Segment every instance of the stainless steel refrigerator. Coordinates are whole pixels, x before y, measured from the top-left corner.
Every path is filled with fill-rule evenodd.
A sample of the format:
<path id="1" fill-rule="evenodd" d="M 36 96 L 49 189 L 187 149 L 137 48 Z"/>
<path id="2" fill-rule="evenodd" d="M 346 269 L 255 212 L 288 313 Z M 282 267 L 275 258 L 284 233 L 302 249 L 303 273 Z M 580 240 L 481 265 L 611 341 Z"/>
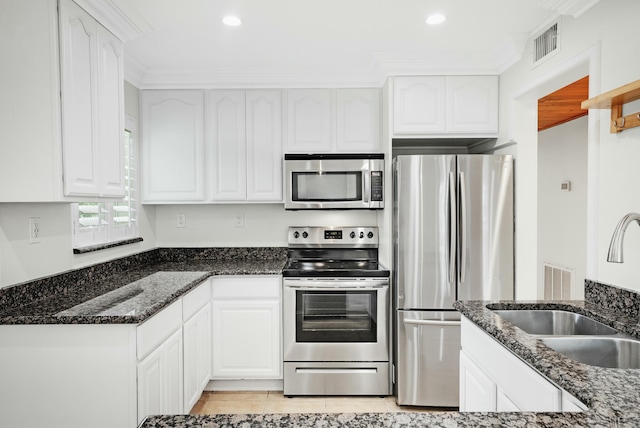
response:
<path id="1" fill-rule="evenodd" d="M 393 272 L 395 318 L 394 322 L 395 338 L 394 356 L 395 382 L 394 388 L 399 405 L 458 407 L 459 389 L 460 314 L 452 307 L 455 300 L 482 300 L 513 299 L 514 285 L 513 228 L 513 161 L 510 155 L 398 155 L 393 162 L 394 193 L 393 208 L 394 265 Z"/>

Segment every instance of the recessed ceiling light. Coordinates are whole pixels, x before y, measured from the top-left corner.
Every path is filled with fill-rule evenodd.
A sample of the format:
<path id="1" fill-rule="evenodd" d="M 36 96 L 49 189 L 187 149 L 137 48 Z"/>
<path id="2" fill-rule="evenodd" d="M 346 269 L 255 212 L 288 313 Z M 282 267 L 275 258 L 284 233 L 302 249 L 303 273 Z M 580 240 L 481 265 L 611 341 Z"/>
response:
<path id="1" fill-rule="evenodd" d="M 238 17 L 229 15 L 223 18 L 222 22 L 226 25 L 231 26 L 238 26 L 242 24 L 242 22 Z"/>
<path id="2" fill-rule="evenodd" d="M 427 24 L 432 25 L 436 25 L 441 23 L 445 21 L 446 17 L 442 14 L 438 13 L 431 15 L 427 17 L 426 22 Z"/>

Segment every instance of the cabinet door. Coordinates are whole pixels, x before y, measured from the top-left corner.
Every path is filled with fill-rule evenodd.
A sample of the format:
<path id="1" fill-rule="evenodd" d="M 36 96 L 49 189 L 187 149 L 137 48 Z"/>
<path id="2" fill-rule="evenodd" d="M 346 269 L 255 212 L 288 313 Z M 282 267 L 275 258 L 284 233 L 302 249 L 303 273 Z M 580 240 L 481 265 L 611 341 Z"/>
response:
<path id="1" fill-rule="evenodd" d="M 100 195 L 98 139 L 94 134 L 97 130 L 97 118 L 94 114 L 97 110 L 97 84 L 98 80 L 97 69 L 97 22 L 71 0 L 62 0 L 60 4 L 60 39 L 62 108 L 62 135 L 63 145 L 64 195 Z"/>
<path id="2" fill-rule="evenodd" d="M 446 129 L 448 133 L 475 134 L 497 134 L 498 130 L 498 76 L 447 76 L 446 103 L 447 107 L 446 118 Z"/>
<path id="3" fill-rule="evenodd" d="M 204 201 L 204 146 L 203 133 L 204 121 L 203 104 L 203 91 L 179 91 L 143 91 L 141 95 L 142 113 L 142 136 L 143 202 Z"/>
<path id="4" fill-rule="evenodd" d="M 331 110 L 332 112 L 331 90 L 325 89 L 297 89 L 288 91 L 287 99 L 288 107 L 286 152 L 310 153 L 327 152 L 331 151 L 333 138 Z"/>
<path id="5" fill-rule="evenodd" d="M 182 334 L 182 330 L 178 330 L 143 360 L 138 365 L 137 373 L 138 383 L 138 423 L 147 415 L 160 414 L 179 414 L 183 412 L 183 385 Z"/>
<path id="6" fill-rule="evenodd" d="M 209 125 L 212 146 L 213 200 L 246 200 L 246 176 L 247 172 L 246 161 L 245 126 L 245 91 L 212 91 L 209 95 L 207 118 Z"/>
<path id="7" fill-rule="evenodd" d="M 183 414 L 183 342 L 182 331 L 178 330 L 164 343 L 164 359 L 163 372 L 164 379 L 162 391 L 163 391 L 164 405 L 163 414 Z"/>
<path id="8" fill-rule="evenodd" d="M 394 82 L 393 119 L 393 133 L 401 135 L 444 133 L 446 129 L 445 112 L 446 78 L 442 76 L 410 76 L 408 77 L 395 77 Z"/>
<path id="9" fill-rule="evenodd" d="M 521 412 L 521 409 L 510 399 L 508 395 L 506 395 L 504 391 L 498 389 L 496 399 L 496 411 L 501 412 Z"/>
<path id="10" fill-rule="evenodd" d="M 246 169 L 247 179 L 247 201 L 282 201 L 282 137 L 281 96 L 280 91 L 246 91 L 246 135 L 247 157 Z"/>
<path id="11" fill-rule="evenodd" d="M 376 89 L 338 89 L 336 93 L 336 127 L 337 131 L 336 142 L 336 152 L 380 152 L 380 146 L 380 91 Z"/>
<path id="12" fill-rule="evenodd" d="M 212 379 L 245 379 L 280 378 L 282 362 L 281 356 L 280 325 L 280 302 L 276 300 L 257 300 L 214 300 L 212 304 L 213 314 L 212 320 L 213 328 L 213 368 Z"/>
<path id="13" fill-rule="evenodd" d="M 101 187 L 100 194 L 104 196 L 124 196 L 124 143 L 123 136 L 124 128 L 123 43 L 107 30 L 98 26 L 98 82 L 99 118 L 98 137 L 100 176 Z"/>
<path id="14" fill-rule="evenodd" d="M 202 308 L 192 317 L 184 323 L 183 329 L 184 341 L 184 411 L 189 412 L 198 400 L 211 377 L 211 305 L 208 304 Z"/>
<path id="15" fill-rule="evenodd" d="M 496 410 L 496 385 L 464 352 L 460 352 L 460 411 L 487 411 L 491 412 Z"/>

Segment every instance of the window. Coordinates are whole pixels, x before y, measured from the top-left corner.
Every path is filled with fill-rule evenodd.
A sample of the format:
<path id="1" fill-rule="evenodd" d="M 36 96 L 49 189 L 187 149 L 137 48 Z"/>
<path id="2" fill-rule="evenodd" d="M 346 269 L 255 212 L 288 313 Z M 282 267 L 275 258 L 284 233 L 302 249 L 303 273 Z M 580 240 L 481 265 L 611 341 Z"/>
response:
<path id="1" fill-rule="evenodd" d="M 107 244 L 138 237 L 138 222 L 137 169 L 136 124 L 134 119 L 126 117 L 127 124 L 124 134 L 125 178 L 125 196 L 122 201 L 114 202 L 87 202 L 72 204 L 73 240 L 73 247 L 78 248 L 102 244 Z"/>

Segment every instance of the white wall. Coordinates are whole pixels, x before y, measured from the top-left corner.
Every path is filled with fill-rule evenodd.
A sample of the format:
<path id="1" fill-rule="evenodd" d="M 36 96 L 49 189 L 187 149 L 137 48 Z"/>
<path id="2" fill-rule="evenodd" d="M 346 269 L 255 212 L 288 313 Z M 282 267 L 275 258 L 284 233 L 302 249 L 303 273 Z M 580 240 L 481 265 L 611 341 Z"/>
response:
<path id="1" fill-rule="evenodd" d="M 575 270 L 572 298 L 583 298 L 583 286 L 586 273 L 587 219 L 586 215 L 587 205 L 587 117 L 583 117 L 540 132 L 538 136 L 538 165 L 540 173 L 538 177 L 538 256 L 539 276 L 538 295 L 543 296 L 543 262 Z M 561 191 L 560 184 L 566 181 L 571 182 L 571 191 Z"/>
<path id="2" fill-rule="evenodd" d="M 61 203 L 51 204 L 26 203 L 22 204 L 0 204 L 0 288 L 54 274 L 155 248 L 155 207 L 144 207 L 139 212 L 139 232 L 144 242 L 78 255 L 72 255 L 72 230 L 70 204 Z M 125 113 L 135 118 L 139 117 L 138 89 L 129 84 L 125 84 Z M 41 242 L 34 244 L 28 244 L 28 217 L 40 217 Z"/>
<path id="3" fill-rule="evenodd" d="M 176 247 L 225 246 L 236 247 L 264 246 L 287 247 L 287 227 L 292 226 L 376 226 L 376 211 L 349 210 L 345 211 L 284 211 L 284 204 L 252 204 L 208 205 L 160 205 L 156 207 L 156 227 L 158 247 Z M 184 213 L 186 217 L 186 228 L 176 228 L 176 218 L 178 213 Z M 244 227 L 235 227 L 236 217 L 241 212 L 244 218 Z"/>
<path id="4" fill-rule="evenodd" d="M 561 31 L 561 52 L 532 70 L 529 43 L 522 60 L 502 74 L 500 79 L 501 141 L 515 140 L 518 144 L 518 155 L 516 185 L 517 198 L 516 295 L 520 298 L 537 298 L 537 161 L 537 136 L 534 88 L 546 85 L 559 68 L 572 68 L 567 65 L 589 52 L 594 52 L 588 65 L 591 97 L 639 79 L 640 73 L 640 57 L 629 50 L 623 41 L 640 38 L 640 28 L 637 24 L 637 18 L 640 14 L 640 3 L 635 0 L 611 0 L 601 2 L 578 18 L 563 17 Z M 636 185 L 640 180 L 640 169 L 636 166 L 640 155 L 640 128 L 628 130 L 618 135 L 608 134 L 609 110 L 591 110 L 588 128 L 598 141 L 590 155 L 589 179 L 595 178 L 595 193 L 589 195 L 593 203 L 589 205 L 594 225 L 588 243 L 597 249 L 596 258 L 585 267 L 592 278 L 640 291 L 640 228 L 633 227 L 628 234 L 625 246 L 627 263 L 616 266 L 605 262 L 608 241 L 618 219 L 630 211 L 640 211 L 640 194 Z M 581 76 L 564 76 L 567 84 Z M 548 92 L 536 94 L 542 96 Z"/>

